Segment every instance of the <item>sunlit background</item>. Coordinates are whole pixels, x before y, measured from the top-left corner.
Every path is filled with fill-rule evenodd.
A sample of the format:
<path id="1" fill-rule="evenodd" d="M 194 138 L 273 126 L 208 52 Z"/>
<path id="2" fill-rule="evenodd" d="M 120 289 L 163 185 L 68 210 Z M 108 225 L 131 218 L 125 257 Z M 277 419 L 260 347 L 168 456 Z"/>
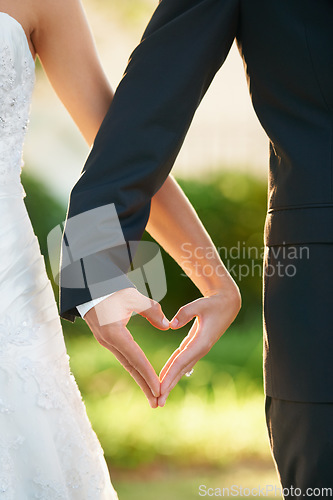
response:
<path id="1" fill-rule="evenodd" d="M 194 205 L 217 246 L 229 250 L 236 246 L 258 248 L 258 258 L 250 259 L 248 255 L 228 258 L 226 263 L 240 287 L 243 295 L 243 309 L 235 323 L 203 361 L 198 362 L 192 377 L 181 381 L 172 393 L 163 409 L 151 410 L 140 390 L 111 354 L 98 344 L 81 319 L 74 324 L 63 322 L 72 368 L 86 403 L 89 416 L 104 448 L 113 481 L 121 499 L 185 500 L 199 497 L 199 485 L 224 488 L 236 485 L 250 488 L 278 484 L 268 445 L 264 419 L 264 401 L 262 381 L 261 258 L 263 223 L 265 217 L 268 152 L 267 139 L 252 109 L 243 67 L 237 49 L 233 46 L 226 63 L 216 77 L 200 107 L 173 171 Z M 37 82 L 34 95 L 30 127 L 25 148 L 25 170 L 23 179 L 27 194 L 26 203 L 39 238 L 43 254 L 47 257 L 46 234 L 64 219 L 69 192 L 81 170 L 88 152 L 87 146 L 51 88 L 41 69 L 37 66 Z M 114 89 L 120 80 L 128 58 L 138 42 L 157 2 L 149 0 L 83 0 L 96 41 L 101 60 Z M 153 329 L 141 318 L 133 318 L 129 325 L 134 337 L 145 350 L 157 372 L 189 329 L 176 332 L 160 332 Z M 170 319 L 181 305 L 200 295 L 178 266 L 164 253 L 169 292 L 161 304 Z M 254 266 L 252 275 L 239 279 L 240 265 Z"/>

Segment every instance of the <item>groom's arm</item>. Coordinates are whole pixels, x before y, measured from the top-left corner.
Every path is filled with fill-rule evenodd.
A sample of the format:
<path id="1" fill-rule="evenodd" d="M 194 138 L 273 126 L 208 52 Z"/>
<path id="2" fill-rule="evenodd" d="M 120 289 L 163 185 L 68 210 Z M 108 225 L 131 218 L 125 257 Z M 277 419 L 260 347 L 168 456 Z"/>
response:
<path id="1" fill-rule="evenodd" d="M 107 114 L 98 133 L 92 150 L 79 180 L 72 190 L 63 249 L 63 260 L 61 274 L 61 316 L 73 321 L 77 314 L 77 305 L 132 285 L 126 276 L 130 263 L 127 242 L 140 240 L 148 220 L 151 199 L 164 182 L 176 158 L 196 109 L 217 71 L 226 58 L 236 34 L 239 0 L 161 0 L 144 34 L 140 45 L 135 49 Z"/>

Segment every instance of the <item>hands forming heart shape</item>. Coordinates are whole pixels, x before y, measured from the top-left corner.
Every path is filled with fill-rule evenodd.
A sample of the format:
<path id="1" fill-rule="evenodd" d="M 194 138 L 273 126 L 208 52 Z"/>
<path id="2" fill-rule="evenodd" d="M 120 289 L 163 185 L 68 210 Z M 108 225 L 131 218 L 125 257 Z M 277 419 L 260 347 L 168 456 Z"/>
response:
<path id="1" fill-rule="evenodd" d="M 167 320 L 159 303 L 143 295 L 134 288 L 123 289 L 113 294 L 98 304 L 86 314 L 84 318 L 98 342 L 112 352 L 137 383 L 145 394 L 152 409 L 164 405 L 171 391 L 185 373 L 189 372 L 200 359 L 206 355 L 230 325 L 238 314 L 241 304 L 240 296 L 237 288 L 216 290 L 207 295 L 181 307 L 177 313 L 171 321 Z M 127 326 L 133 312 L 137 313 L 146 318 L 152 325 L 161 330 L 178 329 L 184 326 L 195 318 L 188 334 L 167 361 L 158 376 L 145 354 L 133 338 Z"/>

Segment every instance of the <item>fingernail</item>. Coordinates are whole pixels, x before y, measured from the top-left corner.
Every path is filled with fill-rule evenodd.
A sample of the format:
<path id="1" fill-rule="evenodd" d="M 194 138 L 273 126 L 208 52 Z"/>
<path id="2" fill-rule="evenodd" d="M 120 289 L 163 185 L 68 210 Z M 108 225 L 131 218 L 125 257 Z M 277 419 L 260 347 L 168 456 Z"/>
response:
<path id="1" fill-rule="evenodd" d="M 178 326 L 179 322 L 180 321 L 176 318 L 172 320 L 171 325 L 173 327 L 174 327 Z"/>
<path id="2" fill-rule="evenodd" d="M 161 398 L 163 399 L 159 399 L 158 405 L 161 407 L 165 407 L 164 406 L 166 402 L 166 398 Z"/>
<path id="3" fill-rule="evenodd" d="M 170 322 L 164 317 L 162 322 L 163 326 L 169 328 L 170 326 Z"/>

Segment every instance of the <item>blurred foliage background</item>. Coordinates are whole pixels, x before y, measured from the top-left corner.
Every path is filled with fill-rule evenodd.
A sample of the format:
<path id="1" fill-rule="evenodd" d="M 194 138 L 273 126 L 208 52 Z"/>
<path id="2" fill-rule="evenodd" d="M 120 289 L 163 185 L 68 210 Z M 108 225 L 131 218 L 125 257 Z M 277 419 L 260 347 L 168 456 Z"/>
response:
<path id="1" fill-rule="evenodd" d="M 207 356 L 197 364 L 193 376 L 180 381 L 163 408 L 151 410 L 140 390 L 114 357 L 96 342 L 83 320 L 79 319 L 73 324 L 63 321 L 64 334 L 71 359 L 71 367 L 86 403 L 89 416 L 102 444 L 117 488 L 124 498 L 188 499 L 197 494 L 199 484 L 220 485 L 221 479 L 235 482 L 240 467 L 242 478 L 248 477 L 248 484 L 267 475 L 276 482 L 270 455 L 264 422 L 264 400 L 262 384 L 261 264 L 263 223 L 266 209 L 266 183 L 256 177 L 236 172 L 221 171 L 220 174 L 193 181 L 178 179 L 217 246 L 223 248 L 222 257 L 240 286 L 243 298 L 243 306 L 238 318 Z M 47 233 L 65 219 L 66 207 L 49 194 L 47 188 L 30 174 L 23 173 L 23 182 L 27 195 L 25 201 L 49 271 L 46 241 Z M 189 326 L 177 331 L 162 332 L 154 330 L 143 318 L 135 316 L 130 320 L 130 329 L 135 339 L 142 347 L 158 373 L 167 359 L 186 334 Z M 198 291 L 175 262 L 163 250 L 169 292 L 160 304 L 170 319 L 182 305 L 200 296 Z M 236 270 L 245 264 L 251 267 L 255 263 L 255 271 L 240 280 Z M 249 256 L 231 252 L 234 258 L 229 256 L 231 248 L 252 249 Z M 160 487 L 164 480 L 167 485 L 168 494 Z M 59 290 L 54 286 L 56 297 Z M 146 487 L 149 479 L 149 494 Z"/>

